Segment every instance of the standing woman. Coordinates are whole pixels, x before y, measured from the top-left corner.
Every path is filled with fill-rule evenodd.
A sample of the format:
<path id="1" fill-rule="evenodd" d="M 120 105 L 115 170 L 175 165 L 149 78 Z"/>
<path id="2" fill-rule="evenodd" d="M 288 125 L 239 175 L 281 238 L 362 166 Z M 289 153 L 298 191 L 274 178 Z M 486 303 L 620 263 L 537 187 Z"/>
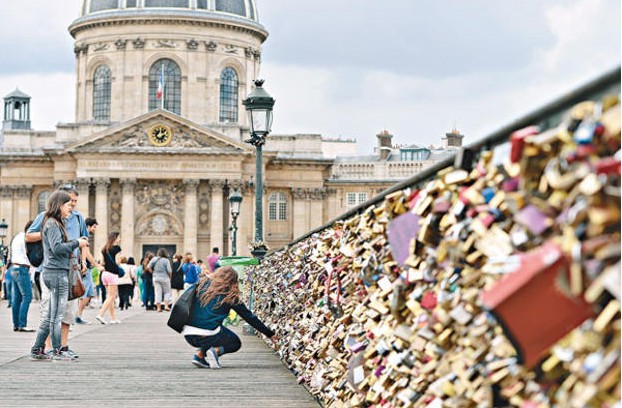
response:
<path id="1" fill-rule="evenodd" d="M 153 272 L 153 283 L 155 294 L 155 298 L 156 308 L 158 312 L 162 312 L 161 304 L 164 303 L 165 309 L 163 310 L 170 311 L 169 305 L 171 294 L 171 283 L 170 281 L 172 273 L 171 264 L 169 260 L 167 251 L 163 248 L 159 248 L 157 255 L 149 263 L 149 267 Z"/>
<path id="2" fill-rule="evenodd" d="M 50 289 L 50 302 L 46 316 L 40 323 L 35 342 L 31 350 L 31 360 L 47 360 L 51 357 L 44 352 L 46 338 L 50 335 L 53 349 L 52 359 L 58 361 L 70 361 L 74 358 L 65 351 L 61 351 L 61 324 L 68 300 L 69 282 L 68 276 L 70 265 L 70 256 L 77 247 L 83 248 L 88 246 L 88 240 L 83 237 L 69 241 L 64 222 L 71 214 L 72 210 L 70 193 L 60 190 L 51 194 L 47 203 L 47 209 L 43 221 L 42 238 L 44 253 L 44 262 L 42 275 L 44 284 Z"/>
<path id="3" fill-rule="evenodd" d="M 155 299 L 153 281 L 153 272 L 149 265 L 150 261 L 152 260 L 155 255 L 151 252 L 147 252 L 144 259 L 142 263 L 143 267 L 142 276 L 144 286 L 143 295 L 143 302 L 146 310 L 154 310 L 155 308 L 154 301 Z"/>
<path id="4" fill-rule="evenodd" d="M 101 275 L 101 280 L 106 290 L 106 299 L 101 308 L 96 318 L 101 324 L 107 324 L 104 318 L 104 314 L 108 309 L 111 319 L 110 324 L 115 324 L 122 323 L 116 317 L 114 306 L 118 291 L 118 274 L 121 249 L 119 245 L 120 241 L 120 232 L 111 232 L 108 237 L 108 241 L 102 249 L 102 255 L 104 262 L 104 271 Z"/>
<path id="5" fill-rule="evenodd" d="M 234 332 L 223 326 L 224 319 L 228 316 L 231 309 L 235 310 L 241 317 L 253 327 L 271 339 L 274 344 L 277 340 L 277 335 L 249 310 L 240 299 L 237 271 L 230 266 L 217 268 L 212 274 L 202 274 L 196 290 L 196 295 L 193 301 L 190 317 L 182 332 L 189 344 L 197 348 L 197 352 L 193 357 L 192 364 L 200 368 L 221 368 L 219 357 L 224 354 L 238 351 L 242 345 L 239 338 Z"/>
<path id="6" fill-rule="evenodd" d="M 180 254 L 176 254 L 173 256 L 172 275 L 171 279 L 172 297 L 172 303 L 174 304 L 183 292 L 184 288 L 184 274 L 181 267 L 182 265 L 182 260 L 183 256 Z"/>

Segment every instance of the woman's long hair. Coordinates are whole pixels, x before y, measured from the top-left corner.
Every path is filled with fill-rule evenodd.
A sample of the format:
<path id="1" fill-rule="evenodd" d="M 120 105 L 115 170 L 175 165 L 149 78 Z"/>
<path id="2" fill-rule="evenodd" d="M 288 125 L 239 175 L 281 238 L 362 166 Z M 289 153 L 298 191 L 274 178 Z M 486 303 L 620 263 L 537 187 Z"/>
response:
<path id="1" fill-rule="evenodd" d="M 109 253 L 112 248 L 115 244 L 115 242 L 121 233 L 117 232 L 112 232 L 108 235 L 108 239 L 105 245 L 103 246 L 102 251 L 104 253 Z"/>
<path id="2" fill-rule="evenodd" d="M 150 252 L 147 252 L 144 257 L 142 262 L 143 268 L 143 273 L 149 273 L 151 272 L 147 272 L 148 266 L 149 263 L 154 256 L 154 253 Z"/>
<path id="3" fill-rule="evenodd" d="M 61 190 L 57 190 L 50 195 L 47 202 L 46 212 L 44 216 L 42 226 L 42 231 L 48 219 L 53 218 L 59 225 L 64 235 L 66 241 L 68 240 L 68 236 L 62 216 L 60 207 L 65 204 L 71 200 L 70 194 L 66 192 Z"/>
<path id="4" fill-rule="evenodd" d="M 182 264 L 183 263 L 192 263 L 192 262 L 194 258 L 192 253 L 190 252 L 186 252 L 183 258 Z"/>
<path id="5" fill-rule="evenodd" d="M 240 295 L 238 281 L 238 275 L 235 269 L 231 266 L 225 266 L 216 269 L 212 274 L 201 276 L 197 290 L 199 294 L 200 305 L 205 306 L 213 299 L 217 296 L 224 296 L 215 306 L 218 307 L 225 303 L 232 304 L 238 301 Z M 207 286 L 206 290 L 202 289 Z"/>

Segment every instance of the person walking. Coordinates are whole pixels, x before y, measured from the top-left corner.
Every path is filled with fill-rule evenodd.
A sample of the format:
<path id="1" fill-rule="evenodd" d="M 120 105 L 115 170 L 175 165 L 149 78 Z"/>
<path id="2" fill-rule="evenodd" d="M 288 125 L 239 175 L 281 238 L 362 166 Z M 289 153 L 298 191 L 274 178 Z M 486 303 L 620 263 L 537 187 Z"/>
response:
<path id="1" fill-rule="evenodd" d="M 212 274 L 202 274 L 198 284 L 189 319 L 182 332 L 186 341 L 192 346 L 198 348 L 192 359 L 192 364 L 199 368 L 221 368 L 219 357 L 228 353 L 233 353 L 239 350 L 242 342 L 234 332 L 223 326 L 223 322 L 232 309 L 254 328 L 268 337 L 275 343 L 278 339 L 277 335 L 269 328 L 244 305 L 240 298 L 238 275 L 234 268 L 230 266 L 225 266 L 217 269 Z"/>
<path id="2" fill-rule="evenodd" d="M 133 283 L 136 278 L 136 274 L 135 270 L 134 259 L 132 258 L 132 263 L 130 266 L 128 259 L 125 257 L 121 257 L 120 264 L 121 268 L 125 271 L 125 275 L 119 278 L 118 281 L 119 307 L 120 310 L 127 310 L 131 305 L 131 299 L 133 292 Z"/>
<path id="3" fill-rule="evenodd" d="M 101 324 L 107 324 L 104 316 L 107 310 L 111 318 L 110 323 L 115 325 L 122 322 L 116 318 L 115 307 L 115 302 L 118 292 L 119 268 L 118 264 L 121 258 L 121 249 L 119 245 L 120 241 L 120 232 L 110 232 L 107 242 L 102 249 L 102 255 L 104 262 L 104 271 L 101 275 L 100 279 L 106 290 L 106 299 L 102 305 L 96 318 Z"/>
<path id="4" fill-rule="evenodd" d="M 180 254 L 176 253 L 173 257 L 172 272 L 171 280 L 172 298 L 172 303 L 174 304 L 183 292 L 184 288 L 184 274 L 182 270 L 183 259 L 184 257 Z"/>
<path id="5" fill-rule="evenodd" d="M 170 279 L 172 274 L 172 270 L 167 251 L 163 248 L 159 248 L 156 256 L 150 261 L 148 266 L 153 272 L 153 283 L 155 295 L 156 310 L 162 313 L 162 304 L 164 304 L 164 311 L 170 311 L 169 305 L 171 294 L 171 284 Z"/>
<path id="6" fill-rule="evenodd" d="M 51 194 L 48 200 L 41 233 L 43 242 L 44 255 L 43 280 L 50 293 L 48 310 L 46 316 L 41 322 L 37 333 L 35 342 L 31 349 L 31 359 L 38 360 L 70 361 L 75 359 L 75 355 L 71 354 L 66 350 L 61 350 L 61 324 L 67 307 L 69 286 L 68 276 L 70 265 L 70 259 L 74 250 L 78 248 L 85 248 L 89 245 L 87 239 L 83 237 L 70 240 L 65 225 L 65 219 L 69 218 L 73 209 L 70 193 L 58 190 Z M 53 352 L 51 356 L 45 353 L 45 341 L 50 335 Z"/>
<path id="7" fill-rule="evenodd" d="M 30 275 L 30 268 L 31 266 L 26 253 L 25 235 L 32 222 L 32 220 L 26 224 L 24 231 L 17 234 L 10 243 L 10 260 L 8 272 L 11 274 L 12 282 L 12 298 L 11 302 L 12 306 L 13 330 L 21 332 L 34 332 L 35 329 L 27 327 L 27 320 L 30 304 L 32 300 L 32 283 Z"/>

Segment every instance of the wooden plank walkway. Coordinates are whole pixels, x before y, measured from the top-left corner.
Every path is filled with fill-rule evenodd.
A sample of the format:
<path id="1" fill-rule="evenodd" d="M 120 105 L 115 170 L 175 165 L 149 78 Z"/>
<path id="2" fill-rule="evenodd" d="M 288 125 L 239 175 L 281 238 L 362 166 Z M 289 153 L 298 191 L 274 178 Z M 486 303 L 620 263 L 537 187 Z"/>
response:
<path id="1" fill-rule="evenodd" d="M 305 388 L 297 384 L 294 377 L 269 347 L 260 338 L 241 334 L 241 328 L 234 328 L 242 340 L 242 350 L 221 358 L 222 370 L 197 369 L 190 362 L 194 350 L 181 336 L 166 326 L 167 313 L 146 312 L 140 306 L 116 313 L 123 324 L 103 326 L 94 320 L 96 309 L 87 309 L 84 316 L 94 323 L 90 325 L 76 325 L 70 334 L 70 347 L 81 355 L 78 362 L 58 363 L 30 361 L 28 357 L 30 348 L 34 341 L 35 333 L 13 333 L 10 311 L 4 299 L 0 304 L 0 407 L 138 407 L 318 407 L 316 400 Z M 34 301 L 29 312 L 29 326 L 34 327 L 38 325 L 39 304 Z"/>

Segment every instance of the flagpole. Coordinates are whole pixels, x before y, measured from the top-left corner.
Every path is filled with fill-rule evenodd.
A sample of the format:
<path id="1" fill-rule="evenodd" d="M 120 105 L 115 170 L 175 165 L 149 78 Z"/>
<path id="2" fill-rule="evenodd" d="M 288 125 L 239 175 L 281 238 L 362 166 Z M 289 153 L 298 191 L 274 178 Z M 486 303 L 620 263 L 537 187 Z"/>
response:
<path id="1" fill-rule="evenodd" d="M 161 105 L 161 109 L 164 110 L 164 100 L 165 96 L 164 83 L 164 65 L 162 62 L 161 69 L 161 77 L 160 77 L 162 84 L 162 92 Z"/>

